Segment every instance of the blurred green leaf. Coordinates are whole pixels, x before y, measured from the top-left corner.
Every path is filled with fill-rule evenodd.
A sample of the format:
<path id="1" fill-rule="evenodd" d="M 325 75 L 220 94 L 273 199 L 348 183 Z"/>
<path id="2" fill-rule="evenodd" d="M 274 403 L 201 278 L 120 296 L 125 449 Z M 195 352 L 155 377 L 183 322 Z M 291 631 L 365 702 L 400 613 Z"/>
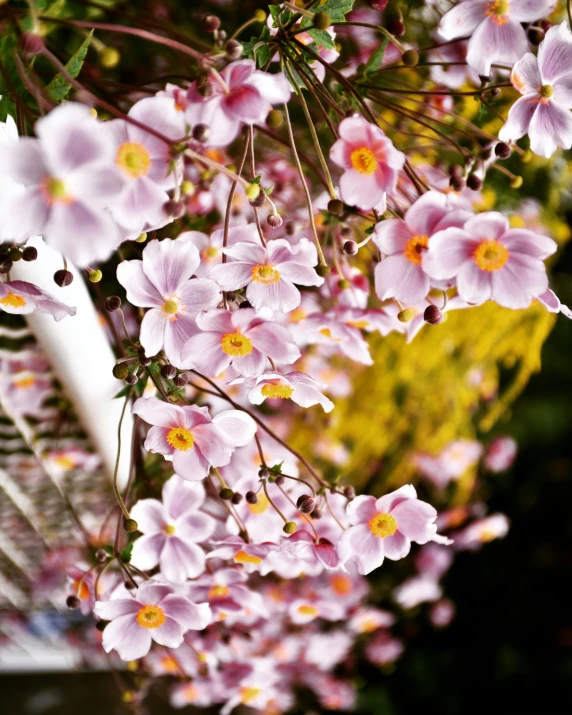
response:
<path id="1" fill-rule="evenodd" d="M 83 65 L 91 40 L 93 30 L 91 30 L 87 37 L 65 66 L 67 71 L 71 77 L 76 78 L 79 74 Z M 60 73 L 46 86 L 49 95 L 57 102 L 61 102 L 66 98 L 72 86 Z"/>

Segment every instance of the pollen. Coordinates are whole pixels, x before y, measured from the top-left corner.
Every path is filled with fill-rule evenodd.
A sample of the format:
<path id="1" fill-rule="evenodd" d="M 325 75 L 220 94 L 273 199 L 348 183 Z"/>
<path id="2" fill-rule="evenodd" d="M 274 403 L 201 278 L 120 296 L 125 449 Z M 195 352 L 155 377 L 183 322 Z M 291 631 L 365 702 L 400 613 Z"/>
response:
<path id="1" fill-rule="evenodd" d="M 337 595 L 341 596 L 345 596 L 349 595 L 352 591 L 353 587 L 351 578 L 349 576 L 339 573 L 341 574 L 334 574 L 330 577 L 329 581 L 330 587 Z"/>
<path id="2" fill-rule="evenodd" d="M 137 142 L 126 142 L 119 147 L 116 157 L 116 164 L 125 174 L 133 178 L 140 178 L 146 175 L 150 169 L 151 163 L 150 155 L 147 149 L 141 144 Z"/>
<path id="3" fill-rule="evenodd" d="M 494 272 L 502 269 L 509 259 L 510 254 L 508 250 L 503 244 L 498 241 L 492 240 L 485 240 L 479 244 L 473 255 L 473 258 L 476 264 L 481 270 L 489 272 Z"/>
<path id="4" fill-rule="evenodd" d="M 208 592 L 208 600 L 227 598 L 230 593 L 229 587 L 222 585 L 217 585 L 210 588 Z"/>
<path id="5" fill-rule="evenodd" d="M 273 265 L 257 265 L 252 268 L 251 275 L 252 281 L 256 283 L 269 284 L 277 283 L 280 279 L 280 273 Z"/>
<path id="6" fill-rule="evenodd" d="M 160 661 L 161 666 L 166 673 L 173 674 L 177 674 L 179 669 L 178 665 L 174 658 L 169 656 L 163 656 Z"/>
<path id="7" fill-rule="evenodd" d="M 417 265 L 421 264 L 423 251 L 427 249 L 429 240 L 429 237 L 425 235 L 415 235 L 407 241 L 403 254 L 408 260 Z"/>
<path id="8" fill-rule="evenodd" d="M 492 22 L 498 25 L 504 25 L 508 23 L 510 19 L 510 0 L 495 0 L 488 3 L 485 7 L 485 14 L 490 18 Z"/>
<path id="9" fill-rule="evenodd" d="M 176 529 L 174 525 L 168 524 L 163 529 L 164 534 L 171 536 L 175 534 L 176 533 Z"/>
<path id="10" fill-rule="evenodd" d="M 252 514 L 257 515 L 263 514 L 267 510 L 269 506 L 269 502 L 264 493 L 258 495 L 258 502 L 255 504 L 248 504 L 248 508 Z"/>
<path id="11" fill-rule="evenodd" d="M 180 427 L 174 427 L 169 430 L 166 438 L 168 443 L 176 450 L 185 452 L 194 447 L 194 437 L 188 429 Z"/>
<path id="12" fill-rule="evenodd" d="M 61 454 L 54 458 L 54 463 L 58 466 L 65 470 L 69 470 L 75 467 L 76 465 L 74 458 L 66 454 Z"/>
<path id="13" fill-rule="evenodd" d="M 206 263 L 211 263 L 215 261 L 221 253 L 219 249 L 213 246 L 209 246 L 201 251 L 201 259 Z"/>
<path id="14" fill-rule="evenodd" d="M 273 399 L 287 399 L 291 397 L 293 393 L 293 388 L 289 385 L 280 383 L 276 384 L 268 383 L 263 386 L 261 390 L 261 394 L 266 398 Z"/>
<path id="15" fill-rule="evenodd" d="M 157 628 L 164 624 L 166 619 L 164 611 L 158 606 L 149 604 L 142 607 L 138 612 L 136 618 L 137 622 L 141 627 L 149 629 Z"/>
<path id="16" fill-rule="evenodd" d="M 309 605 L 304 604 L 304 605 L 299 606 L 297 610 L 300 615 L 314 617 L 318 616 L 318 610 L 315 606 Z"/>
<path id="17" fill-rule="evenodd" d="M 365 319 L 360 319 L 362 320 L 350 320 L 346 321 L 346 324 L 361 330 L 363 329 L 367 329 L 369 326 L 369 321 Z"/>
<path id="18" fill-rule="evenodd" d="M 29 376 L 14 381 L 13 386 L 18 389 L 27 389 L 34 386 L 36 383 L 36 378 L 33 376 Z"/>
<path id="19" fill-rule="evenodd" d="M 250 555 L 245 552 L 241 550 L 236 553 L 234 559 L 235 563 L 248 564 L 258 565 L 262 562 L 262 558 L 255 556 Z M 256 506 L 255 504 L 251 506 Z"/>
<path id="20" fill-rule="evenodd" d="M 374 173 L 378 165 L 378 162 L 372 150 L 367 147 L 362 147 L 352 150 L 350 160 L 353 168 L 360 173 L 370 175 Z"/>
<path id="21" fill-rule="evenodd" d="M 547 84 L 542 86 L 538 89 L 538 91 L 542 98 L 547 99 L 551 98 L 554 94 L 554 90 L 552 86 Z"/>
<path id="22" fill-rule="evenodd" d="M 90 591 L 84 579 L 79 579 L 74 582 L 73 586 L 79 599 L 82 600 L 88 599 L 90 595 Z"/>
<path id="23" fill-rule="evenodd" d="M 45 176 L 40 183 L 40 191 L 44 200 L 48 205 L 61 204 L 70 204 L 73 200 L 73 196 L 68 193 L 65 183 L 62 180 L 52 176 Z"/>
<path id="24" fill-rule="evenodd" d="M 241 701 L 243 704 L 247 704 L 255 699 L 262 691 L 260 688 L 248 687 L 241 687 L 240 692 Z"/>
<path id="25" fill-rule="evenodd" d="M 368 521 L 368 526 L 370 531 L 375 537 L 384 538 L 391 536 L 398 530 L 397 521 L 393 515 L 386 513 L 378 513 Z"/>
<path id="26" fill-rule="evenodd" d="M 163 311 L 168 315 L 173 315 L 177 313 L 179 309 L 179 305 L 177 301 L 170 299 L 164 302 L 162 306 Z"/>
<path id="27" fill-rule="evenodd" d="M 12 292 L 8 292 L 7 295 L 0 299 L 0 305 L 8 306 L 14 308 L 21 308 L 27 305 L 26 301 L 23 297 Z"/>
<path id="28" fill-rule="evenodd" d="M 221 341 L 221 345 L 223 352 L 232 357 L 244 357 L 250 354 L 253 348 L 250 339 L 238 332 L 224 335 Z"/>

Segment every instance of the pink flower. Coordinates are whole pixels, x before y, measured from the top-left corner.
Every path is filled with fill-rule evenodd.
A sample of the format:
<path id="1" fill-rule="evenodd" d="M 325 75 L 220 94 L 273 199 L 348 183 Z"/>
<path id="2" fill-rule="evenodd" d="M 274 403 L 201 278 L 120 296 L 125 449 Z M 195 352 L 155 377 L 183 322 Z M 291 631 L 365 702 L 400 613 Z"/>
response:
<path id="1" fill-rule="evenodd" d="M 424 299 L 430 289 L 430 279 L 423 269 L 422 257 L 427 248 L 432 235 L 451 226 L 461 227 L 471 215 L 468 211 L 456 207 L 447 196 L 435 191 L 430 191 L 419 198 L 407 211 L 404 219 L 389 219 L 377 224 L 374 233 L 374 241 L 385 258 L 375 266 L 375 278 L 376 292 L 380 300 L 396 298 L 407 304 L 415 304 Z"/>
<path id="2" fill-rule="evenodd" d="M 539 48 L 537 58 L 529 52 L 514 66 L 511 73 L 511 83 L 523 96 L 511 107 L 506 122 L 499 132 L 499 140 L 512 143 L 528 132 L 531 151 L 548 158 L 556 151 L 558 146 L 568 150 L 572 145 L 572 116 L 569 110 L 572 108 L 572 34 L 566 23 L 549 28 Z"/>
<path id="3" fill-rule="evenodd" d="M 175 186 L 177 169 L 171 156 L 171 146 L 153 134 L 137 126 L 120 119 L 116 119 L 105 123 L 108 141 L 115 154 L 115 162 L 125 181 L 124 187 L 112 204 L 111 211 L 117 222 L 133 235 L 165 225 L 171 220 L 162 207 L 169 198 L 167 191 Z M 149 127 L 172 140 L 183 140 L 185 133 L 184 113 L 176 110 L 174 100 L 168 97 L 148 97 L 137 102 L 128 112 L 128 116 Z"/>
<path id="4" fill-rule="evenodd" d="M 339 569 L 340 561 L 332 542 L 325 538 L 320 538 L 317 542 L 309 532 L 303 529 L 300 529 L 290 536 L 284 539 L 279 549 L 287 552 L 298 559 L 312 563 L 319 562 L 326 570 L 335 570 Z"/>
<path id="5" fill-rule="evenodd" d="M 245 376 L 257 376 L 267 367 L 267 357 L 283 364 L 291 364 L 300 357 L 300 352 L 288 330 L 280 324 L 264 320 L 256 315 L 254 309 L 242 309 L 232 312 L 225 310 L 213 310 L 200 314 L 197 318 L 197 326 L 202 332 L 190 338 L 186 343 L 181 354 L 182 364 L 186 367 L 194 367 L 207 376 L 217 376 L 231 364 L 238 373 Z"/>
<path id="6" fill-rule="evenodd" d="M 176 365 L 180 365 L 181 351 L 187 339 L 198 332 L 194 319 L 200 311 L 215 307 L 219 303 L 220 295 L 215 283 L 207 279 L 190 279 L 195 272 L 200 262 L 198 251 L 189 241 L 165 239 L 151 241 L 143 251 L 142 260 L 123 261 L 117 268 L 117 278 L 127 291 L 127 298 L 133 305 L 151 308 L 145 315 L 141 324 L 140 341 L 148 356 L 153 356 L 163 348 L 169 360 Z"/>
<path id="7" fill-rule="evenodd" d="M 516 456 L 518 449 L 517 443 L 513 438 L 506 436 L 498 436 L 489 445 L 484 461 L 484 465 L 487 470 L 494 473 L 499 473 L 505 471 L 510 468 Z"/>
<path id="8" fill-rule="evenodd" d="M 361 575 L 366 575 L 382 564 L 385 557 L 395 561 L 404 558 L 409 553 L 412 541 L 423 544 L 433 540 L 437 531 L 435 523 L 437 512 L 431 505 L 417 499 L 416 491 L 412 485 L 406 485 L 395 491 L 376 500 L 372 495 L 360 495 L 347 504 L 347 509 L 350 525 L 342 534 L 336 546 L 341 562 L 345 564 L 349 560 L 356 560 Z"/>
<path id="9" fill-rule="evenodd" d="M 190 231 L 182 233 L 178 236 L 178 240 L 184 240 L 189 242 L 196 246 L 199 251 L 201 262 L 195 273 L 198 277 L 202 277 L 213 265 L 221 263 L 222 255 L 223 237 L 224 233 L 223 229 L 216 229 L 210 236 L 198 231 Z M 228 234 L 228 245 L 231 246 L 239 242 L 246 242 L 259 243 L 259 235 L 255 224 L 248 224 L 244 225 L 230 226 Z"/>
<path id="10" fill-rule="evenodd" d="M 114 164 L 113 148 L 106 139 L 102 124 L 93 117 L 88 107 L 67 101 L 36 122 L 35 129 L 38 138 L 22 138 L 17 142 L 4 142 L 0 144 L 0 173 L 22 185 L 17 193 L 3 203 L 0 223 L 3 236 L 19 241 L 42 234 L 47 243 L 66 255 L 77 265 L 84 266 L 92 262 L 105 260 L 123 239 L 123 235 L 107 210 L 123 187 L 124 181 L 119 170 Z"/>
<path id="11" fill-rule="evenodd" d="M 469 468 L 477 463 L 483 453 L 483 446 L 477 441 L 461 439 L 452 442 L 445 447 L 437 457 L 422 453 L 415 454 L 414 461 L 419 470 L 438 487 L 443 488 L 453 480 L 459 479 Z"/>
<path id="12" fill-rule="evenodd" d="M 142 583 L 137 590 L 133 591 L 133 598 L 126 599 L 122 598 L 106 601 L 100 601 L 95 604 L 94 611 L 99 618 L 110 622 L 103 631 L 103 648 L 107 652 L 115 649 L 123 660 L 129 661 L 144 657 L 149 651 L 152 641 L 169 648 L 178 648 L 183 642 L 183 634 L 189 630 L 202 630 L 209 624 L 211 616 L 210 608 L 207 603 L 196 604 L 181 596 L 175 595 L 173 587 L 151 580 Z"/>
<path id="13" fill-rule="evenodd" d="M 498 212 L 488 212 L 476 216 L 468 220 L 462 229 L 452 227 L 438 233 L 433 236 L 427 252 L 423 258 L 424 269 L 432 278 L 440 280 L 456 278 L 457 289 L 461 298 L 469 303 L 479 304 L 492 299 L 506 308 L 519 309 L 528 307 L 533 299 L 548 289 L 548 282 L 543 260 L 555 252 L 558 245 L 551 239 L 524 229 L 511 229 L 508 219 Z"/>
<path id="14" fill-rule="evenodd" d="M 339 126 L 339 138 L 330 150 L 330 158 L 345 170 L 339 181 L 341 197 L 344 202 L 365 211 L 375 208 L 382 213 L 385 211 L 386 194 L 395 190 L 399 173 L 404 164 L 405 155 L 396 149 L 391 141 L 379 127 L 358 116 L 344 119 Z"/>
<path id="15" fill-rule="evenodd" d="M 256 430 L 256 424 L 249 415 L 237 410 L 228 410 L 220 413 L 212 420 L 207 407 L 171 405 L 156 398 L 140 398 L 134 403 L 132 412 L 138 415 L 146 422 L 153 425 L 148 434 L 144 446 L 148 451 L 172 457 L 174 470 L 179 477 L 191 481 L 198 481 L 206 477 L 211 466 L 218 467 L 228 464 L 236 447 L 248 444 L 252 439 Z"/>
<path id="16" fill-rule="evenodd" d="M 243 384 L 252 388 L 248 394 L 248 398 L 251 403 L 257 405 L 261 404 L 267 399 L 276 400 L 289 399 L 303 407 L 307 408 L 317 404 L 321 405 L 325 412 L 329 412 L 334 408 L 334 404 L 319 391 L 326 387 L 304 373 L 293 371 L 284 375 L 277 371 L 264 373 L 256 378 L 237 378 L 229 384 Z"/>
<path id="17" fill-rule="evenodd" d="M 214 531 L 215 523 L 213 519 L 199 510 L 205 498 L 205 492 L 202 484 L 188 483 L 174 475 L 164 484 L 162 492 L 162 503 L 155 499 L 144 499 L 137 502 L 130 511 L 132 518 L 137 521 L 138 531 L 145 534 L 134 542 L 131 563 L 145 572 L 159 565 L 162 575 L 171 583 L 182 583 L 188 578 L 195 578 L 203 572 L 205 567 L 205 552 L 195 544 L 206 541 Z"/>
<path id="18" fill-rule="evenodd" d="M 291 91 L 290 86 L 283 73 L 271 74 L 257 70 L 254 60 L 247 59 L 231 63 L 220 74 L 213 71 L 208 75 L 207 91 L 199 92 L 195 81 L 188 90 L 187 98 L 189 103 L 185 113 L 186 118 L 191 125 L 203 124 L 209 127 L 208 145 L 213 146 L 226 146 L 234 140 L 243 124 L 251 125 L 264 122 L 272 104 L 288 102 Z"/>
<path id="19" fill-rule="evenodd" d="M 318 276 L 313 267 L 318 263 L 316 248 L 308 239 L 302 238 L 298 244 L 293 247 L 286 239 L 276 239 L 268 242 L 266 247 L 248 242 L 242 243 L 223 249 L 223 253 L 234 260 L 214 267 L 208 272 L 208 277 L 216 281 L 224 291 L 235 291 L 247 286 L 246 298 L 258 311 L 264 307 L 283 312 L 289 312 L 300 305 L 301 300 L 300 293 L 295 284 L 306 286 L 320 286 L 325 280 Z"/>
<path id="20" fill-rule="evenodd" d="M 501 513 L 497 513 L 477 520 L 459 532 L 455 533 L 455 548 L 459 550 L 478 550 L 484 544 L 499 538 L 504 538 L 509 530 L 509 521 L 505 515 Z"/>
<path id="21" fill-rule="evenodd" d="M 462 0 L 443 16 L 438 28 L 439 32 L 444 39 L 449 40 L 466 36 L 470 36 L 467 58 L 467 63 L 483 76 L 489 76 L 492 63 L 512 64 L 520 59 L 528 49 L 526 33 L 521 23 L 534 21 L 551 13 L 556 4 L 556 0 Z"/>
<path id="22" fill-rule="evenodd" d="M 16 280 L 0 283 L 0 309 L 8 313 L 24 315 L 37 311 L 52 315 L 57 322 L 68 315 L 75 316 L 76 308 L 67 306 L 56 299 L 51 294 L 28 282 Z"/>
<path id="23" fill-rule="evenodd" d="M 419 575 L 406 580 L 398 587 L 394 590 L 393 595 L 395 601 L 404 609 L 409 609 L 417 606 L 422 603 L 438 601 L 443 594 L 442 590 L 438 583 L 433 577 L 425 575 Z"/>
<path id="24" fill-rule="evenodd" d="M 71 566 L 66 569 L 66 573 L 68 580 L 69 594 L 78 598 L 80 602 L 80 611 L 85 617 L 92 612 L 96 599 L 94 588 L 95 584 L 93 575 L 88 568 L 79 568 L 76 566 Z"/>

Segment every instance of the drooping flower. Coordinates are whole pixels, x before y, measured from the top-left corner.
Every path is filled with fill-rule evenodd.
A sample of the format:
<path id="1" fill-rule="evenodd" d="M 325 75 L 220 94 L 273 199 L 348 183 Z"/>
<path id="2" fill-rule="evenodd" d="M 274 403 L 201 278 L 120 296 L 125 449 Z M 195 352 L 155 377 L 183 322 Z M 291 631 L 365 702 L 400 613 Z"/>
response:
<path id="1" fill-rule="evenodd" d="M 197 317 L 197 325 L 201 332 L 189 339 L 186 343 L 181 354 L 182 365 L 186 367 L 194 367 L 207 376 L 216 376 L 232 364 L 239 374 L 246 376 L 255 376 L 261 374 L 267 366 L 267 357 L 281 364 L 291 364 L 300 357 L 300 352 L 288 330 L 278 323 L 267 321 L 257 316 L 253 309 L 242 309 L 232 312 L 225 310 L 213 310 L 202 313 Z"/>
<path id="2" fill-rule="evenodd" d="M 17 142 L 0 142 L 0 175 L 4 175 L 21 185 L 20 190 L 2 205 L 0 224 L 2 237 L 22 242 L 31 236 L 42 235 L 48 243 L 68 257 L 79 266 L 106 259 L 125 237 L 107 210 L 123 187 L 124 181 L 120 171 L 114 164 L 113 148 L 107 140 L 101 123 L 93 117 L 89 108 L 78 103 L 68 102 L 59 106 L 36 122 L 35 129 L 38 138 L 22 138 Z"/>
<path id="3" fill-rule="evenodd" d="M 512 64 L 522 58 L 528 48 L 526 33 L 521 23 L 537 20 L 550 14 L 556 5 L 556 0 L 462 0 L 442 17 L 438 30 L 445 41 L 466 36 L 470 37 L 466 62 L 482 76 L 488 76 L 493 63 Z"/>
<path id="4" fill-rule="evenodd" d="M 115 162 L 126 184 L 113 203 L 111 211 L 116 221 L 135 237 L 143 231 L 159 228 L 171 220 L 162 207 L 169 198 L 167 191 L 175 187 L 178 169 L 171 156 L 171 145 L 145 129 L 121 119 L 114 119 L 104 124 L 109 144 L 115 154 Z M 174 99 L 164 96 L 146 97 L 136 103 L 128 112 L 129 117 L 172 140 L 182 139 L 185 134 L 184 114 L 176 110 Z"/>
<path id="5" fill-rule="evenodd" d="M 404 219 L 391 219 L 380 222 L 376 226 L 373 240 L 385 258 L 375 266 L 375 280 L 376 292 L 380 300 L 396 298 L 409 305 L 420 302 L 430 290 L 430 278 L 423 269 L 422 257 L 427 248 L 432 235 L 451 226 L 461 227 L 472 213 L 455 206 L 446 195 L 435 191 L 430 191 L 421 196 L 406 212 Z"/>
<path id="6" fill-rule="evenodd" d="M 63 304 L 49 293 L 26 281 L 15 280 L 0 283 L 0 309 L 8 313 L 24 315 L 36 311 L 52 315 L 57 322 L 68 315 L 72 316 L 76 315 L 76 308 Z"/>
<path id="7" fill-rule="evenodd" d="M 326 570 L 337 570 L 340 566 L 340 561 L 334 546 L 331 541 L 323 537 L 316 541 L 312 535 L 307 531 L 303 529 L 299 529 L 293 534 L 283 540 L 280 549 L 285 551 L 298 559 L 312 563 L 319 562 Z"/>
<path id="8" fill-rule="evenodd" d="M 284 239 L 276 239 L 268 242 L 266 247 L 250 243 L 239 243 L 222 250 L 233 261 L 213 267 L 207 275 L 219 284 L 224 291 L 238 290 L 246 286 L 246 298 L 256 309 L 269 308 L 287 313 L 300 305 L 301 300 L 300 293 L 295 284 L 305 286 L 321 286 L 324 279 L 317 274 L 313 267 L 318 263 L 316 247 L 308 239 L 302 238 L 298 244 L 294 246 Z"/>
<path id="9" fill-rule="evenodd" d="M 132 518 L 137 521 L 138 529 L 144 535 L 134 542 L 131 563 L 138 568 L 145 571 L 160 565 L 161 574 L 171 583 L 182 583 L 188 578 L 195 578 L 203 572 L 205 567 L 205 553 L 197 544 L 206 541 L 214 531 L 215 523 L 213 519 L 199 510 L 205 498 L 205 492 L 202 484 L 189 483 L 174 475 L 165 484 L 162 491 L 162 502 L 155 499 L 144 499 L 137 502 L 130 510 Z"/>
<path id="10" fill-rule="evenodd" d="M 321 390 L 327 386 L 318 383 L 307 374 L 295 371 L 284 374 L 279 372 L 269 371 L 255 378 L 237 378 L 229 384 L 244 384 L 251 388 L 248 394 L 248 398 L 251 403 L 258 405 L 263 403 L 266 399 L 275 400 L 289 399 L 303 407 L 307 408 L 317 404 L 321 405 L 325 412 L 330 412 L 334 407 L 333 402 L 323 395 Z"/>
<path id="11" fill-rule="evenodd" d="M 218 467 L 228 464 L 236 447 L 248 444 L 253 438 L 256 428 L 255 422 L 249 415 L 237 410 L 227 410 L 211 418 L 207 407 L 171 405 L 156 398 L 140 398 L 134 403 L 132 411 L 152 426 L 147 436 L 144 447 L 149 451 L 172 457 L 174 470 L 179 477 L 191 481 L 198 481 L 206 477 L 211 466 Z"/>
<path id="12" fill-rule="evenodd" d="M 208 144 L 212 146 L 226 146 L 234 140 L 243 124 L 251 125 L 263 122 L 273 104 L 288 102 L 291 91 L 289 83 L 283 73 L 271 74 L 257 70 L 254 60 L 245 59 L 231 63 L 220 73 L 212 71 L 207 78 L 206 90 L 199 91 L 196 81 L 190 87 L 187 94 L 188 104 L 185 115 L 191 126 L 202 124 L 209 127 Z"/>
<path id="13" fill-rule="evenodd" d="M 475 216 L 467 221 L 462 229 L 451 227 L 434 235 L 423 259 L 424 270 L 433 278 L 439 280 L 456 278 L 457 289 L 461 299 L 476 305 L 491 299 L 508 308 L 519 309 L 528 307 L 533 299 L 548 289 L 548 281 L 543 260 L 555 252 L 558 246 L 552 239 L 525 229 L 511 229 L 508 219 L 498 212 L 489 212 Z"/>
<path id="14" fill-rule="evenodd" d="M 196 604 L 187 599 L 174 593 L 174 589 L 170 586 L 151 580 L 142 583 L 134 592 L 132 598 L 120 598 L 107 601 L 100 601 L 95 604 L 94 611 L 99 618 L 110 621 L 103 632 L 103 648 L 107 653 L 115 649 L 123 660 L 130 661 L 143 657 L 148 653 L 153 641 L 169 648 L 178 648 L 183 642 L 184 633 L 190 630 L 202 630 L 209 624 L 211 617 L 210 606 L 206 603 Z"/>
<path id="15" fill-rule="evenodd" d="M 548 158 L 556 151 L 558 146 L 568 150 L 572 145 L 572 115 L 569 111 L 572 107 L 572 34 L 566 23 L 549 28 L 538 50 L 538 58 L 528 52 L 511 70 L 511 83 L 523 96 L 517 100 L 510 110 L 506 122 L 499 132 L 499 140 L 507 142 L 513 142 L 528 133 L 532 152 Z"/>
<path id="16" fill-rule="evenodd" d="M 126 288 L 128 301 L 135 306 L 151 308 L 145 315 L 141 324 L 140 341 L 145 350 L 147 356 L 153 356 L 163 348 L 169 360 L 175 365 L 180 365 L 181 350 L 187 339 L 198 332 L 194 319 L 200 311 L 215 307 L 220 299 L 219 290 L 214 282 L 204 278 L 190 280 L 200 262 L 199 253 L 195 246 L 187 240 L 152 240 L 143 251 L 142 260 L 123 261 L 117 268 L 117 280 Z"/>
<path id="17" fill-rule="evenodd" d="M 374 496 L 360 495 L 348 503 L 347 509 L 350 525 L 342 534 L 337 545 L 338 554 L 342 563 L 352 560 L 356 560 L 360 574 L 366 575 L 382 564 L 385 557 L 395 561 L 404 558 L 410 552 L 411 542 L 423 544 L 433 540 L 437 531 L 435 523 L 437 512 L 431 505 L 419 500 L 413 485 L 407 485 L 376 500 Z"/>
<path id="18" fill-rule="evenodd" d="M 339 138 L 330 149 L 330 158 L 345 170 L 339 181 L 341 198 L 346 203 L 367 212 L 374 208 L 383 213 L 386 206 L 386 194 L 395 190 L 399 173 L 405 162 L 405 155 L 396 149 L 391 141 L 380 128 L 360 116 L 345 118 L 339 125 Z"/>

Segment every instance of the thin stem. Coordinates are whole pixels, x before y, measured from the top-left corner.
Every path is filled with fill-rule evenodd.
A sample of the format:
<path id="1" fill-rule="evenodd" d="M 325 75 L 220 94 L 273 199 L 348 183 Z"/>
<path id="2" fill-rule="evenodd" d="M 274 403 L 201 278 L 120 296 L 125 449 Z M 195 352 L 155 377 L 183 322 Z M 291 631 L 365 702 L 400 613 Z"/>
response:
<path id="1" fill-rule="evenodd" d="M 272 508 L 275 510 L 285 523 L 289 521 L 275 504 L 272 500 L 268 492 L 266 480 L 264 478 L 262 481 L 263 488 L 267 499 Z"/>
<path id="2" fill-rule="evenodd" d="M 254 131 L 252 125 L 249 125 L 248 129 L 249 135 L 249 140 L 248 142 L 250 150 L 250 161 L 252 178 L 254 179 L 256 175 L 254 147 Z M 263 246 L 266 247 L 266 243 L 263 232 L 257 207 L 252 205 L 256 225 L 260 240 Z"/>
<path id="3" fill-rule="evenodd" d="M 130 515 L 124 503 L 118 488 L 117 481 L 120 457 L 121 449 L 121 437 L 122 425 L 127 405 L 131 395 L 132 387 L 130 387 L 126 396 L 119 421 L 117 433 L 118 444 L 113 479 L 113 488 L 116 499 L 126 520 L 127 519 L 131 519 Z"/>
<path id="4" fill-rule="evenodd" d="M 284 496 L 292 505 L 295 508 L 299 515 L 301 517 L 305 520 L 312 530 L 314 535 L 315 541 L 318 542 L 318 535 L 314 525 L 307 515 L 300 511 L 293 500 L 290 496 L 280 485 L 276 484 L 276 485 L 280 490 Z"/>

